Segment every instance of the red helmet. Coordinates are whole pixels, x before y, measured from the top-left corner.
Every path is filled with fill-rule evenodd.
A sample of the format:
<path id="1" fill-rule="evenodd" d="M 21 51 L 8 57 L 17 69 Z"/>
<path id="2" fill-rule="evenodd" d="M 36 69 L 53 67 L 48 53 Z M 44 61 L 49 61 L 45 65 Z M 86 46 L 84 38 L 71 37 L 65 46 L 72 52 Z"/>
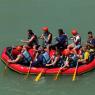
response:
<path id="1" fill-rule="evenodd" d="M 22 49 L 22 47 L 21 46 L 17 46 L 16 49 L 17 51 L 21 51 Z"/>
<path id="2" fill-rule="evenodd" d="M 69 49 L 65 49 L 62 53 L 63 55 L 68 56 L 70 53 Z"/>
<path id="3" fill-rule="evenodd" d="M 41 28 L 43 29 L 42 30 L 46 32 L 48 31 L 48 27 L 46 26 Z"/>
<path id="4" fill-rule="evenodd" d="M 78 33 L 76 29 L 73 29 L 71 33 L 74 35 L 78 35 L 76 34 Z"/>

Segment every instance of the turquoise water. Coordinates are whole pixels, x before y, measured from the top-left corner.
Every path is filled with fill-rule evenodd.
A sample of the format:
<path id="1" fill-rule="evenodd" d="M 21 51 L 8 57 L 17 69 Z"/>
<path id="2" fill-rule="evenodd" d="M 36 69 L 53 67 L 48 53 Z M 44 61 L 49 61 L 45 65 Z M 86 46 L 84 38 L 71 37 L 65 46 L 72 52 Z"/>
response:
<path id="1" fill-rule="evenodd" d="M 71 37 L 71 33 L 70 33 L 72 28 L 77 28 L 79 32 L 82 36 L 82 41 L 85 41 L 87 36 L 87 32 L 90 30 L 95 31 L 95 23 L 94 19 L 95 15 L 94 8 L 95 10 L 95 0 L 0 0 L 0 55 L 4 47 L 9 46 L 23 44 L 19 41 L 26 38 L 26 33 L 27 29 L 32 29 L 37 35 L 41 35 L 42 31 L 41 32 L 41 27 L 46 26 L 48 26 L 50 31 L 54 34 L 52 35 L 56 37 L 58 28 L 63 28 Z M 77 77 L 75 82 L 72 82 L 72 76 L 66 76 L 64 75 L 59 78 L 61 79 L 57 81 L 53 81 L 54 75 L 50 76 L 46 75 L 42 75 L 42 77 L 40 81 L 35 83 L 33 80 L 35 79 L 35 75 L 31 75 L 27 80 L 24 80 L 24 75 L 19 74 L 9 69 L 7 69 L 7 73 L 2 75 L 5 66 L 0 60 L 0 95 L 53 95 L 51 94 L 58 95 L 94 95 L 95 70 L 92 71 Z"/>

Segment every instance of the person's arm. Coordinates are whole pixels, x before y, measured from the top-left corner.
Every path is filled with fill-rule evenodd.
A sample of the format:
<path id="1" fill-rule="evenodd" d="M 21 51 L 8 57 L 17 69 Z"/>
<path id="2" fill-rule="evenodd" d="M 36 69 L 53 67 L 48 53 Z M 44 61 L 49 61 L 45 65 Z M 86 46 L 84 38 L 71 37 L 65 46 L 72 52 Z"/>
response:
<path id="1" fill-rule="evenodd" d="M 56 57 L 54 61 L 50 64 L 46 64 L 46 66 L 51 66 L 56 64 L 59 59 L 59 57 Z"/>
<path id="2" fill-rule="evenodd" d="M 39 54 L 38 51 L 35 56 L 34 61 L 37 61 L 37 58 Z"/>
<path id="3" fill-rule="evenodd" d="M 42 37 L 44 37 L 43 33 L 40 37 L 40 39 L 45 39 Z"/>
<path id="4" fill-rule="evenodd" d="M 73 37 L 69 37 L 69 40 L 73 40 L 75 38 Z"/>
<path id="5" fill-rule="evenodd" d="M 70 58 L 68 57 L 67 56 L 64 62 L 64 66 L 62 67 L 67 67 L 65 66 L 69 67 L 69 64 Z"/>
<path id="6" fill-rule="evenodd" d="M 35 38 L 35 36 L 32 36 L 31 39 L 29 39 L 28 43 L 32 42 Z"/>
<path id="7" fill-rule="evenodd" d="M 49 42 L 52 36 L 52 34 L 49 34 L 47 40 L 43 35 L 43 38 L 47 44 Z"/>
<path id="8" fill-rule="evenodd" d="M 27 40 L 20 40 L 25 43 L 29 43 L 33 41 L 35 37 L 36 36 L 32 36 L 31 39 Z"/>
<path id="9" fill-rule="evenodd" d="M 95 46 L 93 44 L 89 43 L 87 43 L 87 45 L 93 48 Z"/>
<path id="10" fill-rule="evenodd" d="M 9 63 L 14 63 L 18 62 L 21 58 L 21 55 L 18 55 L 16 59 L 12 60 L 8 60 Z"/>
<path id="11" fill-rule="evenodd" d="M 52 34 L 49 34 L 48 37 L 47 42 L 49 42 L 52 36 Z"/>

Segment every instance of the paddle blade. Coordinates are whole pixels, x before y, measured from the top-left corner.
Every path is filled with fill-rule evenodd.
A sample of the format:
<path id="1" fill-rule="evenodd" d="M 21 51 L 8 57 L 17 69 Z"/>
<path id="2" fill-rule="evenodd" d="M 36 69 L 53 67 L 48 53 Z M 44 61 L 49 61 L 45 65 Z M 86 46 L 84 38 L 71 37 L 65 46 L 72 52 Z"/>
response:
<path id="1" fill-rule="evenodd" d="M 59 73 L 55 76 L 54 80 L 58 80 Z"/>
<path id="2" fill-rule="evenodd" d="M 75 81 L 77 72 L 78 66 L 78 61 L 77 64 L 73 75 L 72 80 L 73 81 Z"/>
<path id="3" fill-rule="evenodd" d="M 68 62 L 68 58 L 67 56 L 65 63 L 64 61 L 65 65 L 61 64 L 64 66 L 61 66 L 59 70 L 54 79 L 54 80 L 58 80 L 58 77 L 62 69 L 63 68 L 67 66 Z"/>
<path id="4" fill-rule="evenodd" d="M 75 71 L 72 78 L 72 81 L 75 81 L 76 75 L 76 71 Z"/>
<path id="5" fill-rule="evenodd" d="M 26 80 L 28 78 L 29 74 L 29 72 L 25 75 L 24 80 Z"/>
<path id="6" fill-rule="evenodd" d="M 35 82 L 39 81 L 43 72 L 43 69 L 37 76 L 34 81 L 37 81 Z"/>
<path id="7" fill-rule="evenodd" d="M 5 66 L 3 72 L 4 75 L 7 71 L 7 68 L 9 67 Z"/>
<path id="8" fill-rule="evenodd" d="M 4 75 L 7 71 L 8 65 L 10 63 L 8 63 L 0 57 L 1 61 L 7 64 L 5 66 L 4 68 L 3 73 Z"/>
<path id="9" fill-rule="evenodd" d="M 31 68 L 31 64 L 30 63 L 29 69 L 26 75 L 25 75 L 24 79 L 25 81 L 28 77 L 30 73 Z"/>

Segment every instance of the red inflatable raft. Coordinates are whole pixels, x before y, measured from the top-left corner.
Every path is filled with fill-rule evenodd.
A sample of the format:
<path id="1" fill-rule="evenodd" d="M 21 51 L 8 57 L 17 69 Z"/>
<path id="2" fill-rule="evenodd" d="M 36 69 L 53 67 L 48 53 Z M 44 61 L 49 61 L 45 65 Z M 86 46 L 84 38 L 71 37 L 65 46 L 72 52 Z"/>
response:
<path id="1" fill-rule="evenodd" d="M 46 74 L 57 74 L 60 68 L 43 68 L 39 67 L 41 68 L 31 67 L 30 74 L 37 74 L 41 72 L 43 69 L 43 73 Z M 14 64 L 9 64 L 8 67 L 13 70 L 19 73 L 26 74 L 28 72 L 29 68 L 30 67 L 25 66 L 15 63 L 16 64 L 12 63 Z M 77 73 L 78 75 L 89 71 L 95 68 L 95 59 L 93 59 L 93 61 L 91 63 L 79 66 L 77 70 Z M 75 67 L 73 68 L 63 68 L 61 74 L 72 75 L 74 73 L 75 69 Z M 1 56 L 1 60 L 6 64 L 8 64 L 7 60 L 9 60 L 9 58 L 7 54 L 6 53 L 6 48 L 5 48 L 2 53 Z"/>

